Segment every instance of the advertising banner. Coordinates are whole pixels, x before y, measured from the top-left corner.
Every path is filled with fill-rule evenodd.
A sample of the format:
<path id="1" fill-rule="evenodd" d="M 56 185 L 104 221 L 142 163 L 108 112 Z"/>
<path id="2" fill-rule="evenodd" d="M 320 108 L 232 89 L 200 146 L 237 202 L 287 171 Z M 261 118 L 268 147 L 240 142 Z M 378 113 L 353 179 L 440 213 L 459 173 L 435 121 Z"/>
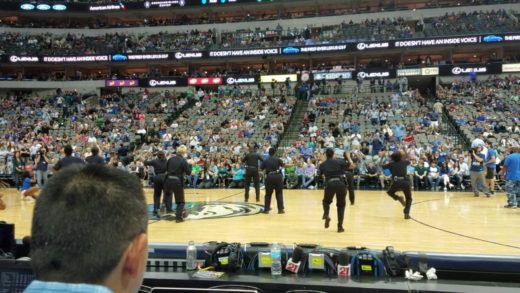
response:
<path id="1" fill-rule="evenodd" d="M 228 75 L 224 77 L 224 83 L 230 85 L 253 84 L 255 84 L 259 81 L 257 76 L 247 75 Z"/>
<path id="2" fill-rule="evenodd" d="M 339 71 L 335 72 L 334 71 L 330 72 L 314 72 L 313 74 L 313 78 L 315 81 L 320 80 L 331 80 L 344 79 L 342 80 L 348 79 L 352 79 L 352 75 L 353 76 L 351 71 Z"/>
<path id="3" fill-rule="evenodd" d="M 366 79 L 370 79 L 377 78 L 375 79 L 384 78 L 382 79 L 391 78 L 395 78 L 396 74 L 395 70 L 390 70 L 366 69 L 368 70 L 361 71 L 357 71 L 356 76 L 357 78 Z"/>
<path id="4" fill-rule="evenodd" d="M 399 69 L 395 72 L 397 77 L 410 76 L 435 76 L 439 75 L 439 67 L 426 67 L 422 68 L 415 68 Z"/>
<path id="5" fill-rule="evenodd" d="M 115 80 L 105 80 L 105 86 L 108 87 L 139 87 L 139 80 L 129 79 L 131 80 L 123 80 L 117 79 Z"/>
<path id="6" fill-rule="evenodd" d="M 191 86 L 211 85 L 221 85 L 223 82 L 223 78 L 221 77 L 204 77 L 202 78 L 188 78 L 188 85 Z"/>
<path id="7" fill-rule="evenodd" d="M 514 63 L 510 64 L 503 64 L 502 67 L 502 72 L 506 73 L 513 72 L 520 72 L 520 63 Z"/>
<path id="8" fill-rule="evenodd" d="M 183 77 L 164 77 L 162 78 L 158 78 L 140 79 L 140 83 L 141 87 L 172 87 L 187 86 L 187 78 Z"/>
<path id="9" fill-rule="evenodd" d="M 296 82 L 297 80 L 297 74 L 282 74 L 280 75 L 264 75 L 260 76 L 260 82 L 263 83 L 269 83 L 273 82 L 273 79 L 276 82 L 285 82 L 288 77 L 291 82 Z"/>

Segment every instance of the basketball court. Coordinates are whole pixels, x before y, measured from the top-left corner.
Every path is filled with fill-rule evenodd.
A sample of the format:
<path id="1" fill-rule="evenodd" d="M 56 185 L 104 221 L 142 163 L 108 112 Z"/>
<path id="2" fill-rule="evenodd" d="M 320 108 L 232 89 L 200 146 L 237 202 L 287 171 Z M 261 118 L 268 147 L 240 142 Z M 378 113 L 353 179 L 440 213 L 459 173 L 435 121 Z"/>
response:
<path id="1" fill-rule="evenodd" d="M 186 243 L 191 240 L 201 244 L 212 240 L 244 243 L 255 242 L 277 242 L 286 244 L 301 243 L 312 243 L 330 247 L 363 246 L 373 249 L 381 249 L 390 245 L 401 251 L 410 251 L 506 255 L 520 255 L 520 235 L 517 231 L 520 218 L 520 209 L 515 210 L 503 208 L 507 198 L 503 192 L 489 198 L 483 196 L 476 198 L 469 192 L 414 192 L 414 201 L 411 212 L 412 220 L 403 220 L 402 205 L 392 200 L 382 191 L 356 191 L 356 206 L 347 206 L 344 225 L 346 233 L 337 233 L 335 203 L 331 207 L 331 228 L 324 229 L 322 219 L 322 190 L 284 190 L 285 214 L 276 214 L 276 200 L 273 199 L 271 214 L 260 213 L 263 209 L 262 203 L 243 203 L 243 189 L 215 189 L 211 190 L 187 189 L 186 194 L 188 217 L 187 222 L 176 224 L 172 216 L 165 216 L 162 220 L 149 220 L 149 242 Z M 22 201 L 18 192 L 12 188 L 3 190 L 7 209 L 0 212 L 0 220 L 16 224 L 16 238 L 19 239 L 30 234 L 34 202 Z M 151 212 L 152 190 L 146 189 L 147 200 Z M 255 191 L 251 190 L 253 200 Z M 263 201 L 264 190 L 260 197 Z"/>

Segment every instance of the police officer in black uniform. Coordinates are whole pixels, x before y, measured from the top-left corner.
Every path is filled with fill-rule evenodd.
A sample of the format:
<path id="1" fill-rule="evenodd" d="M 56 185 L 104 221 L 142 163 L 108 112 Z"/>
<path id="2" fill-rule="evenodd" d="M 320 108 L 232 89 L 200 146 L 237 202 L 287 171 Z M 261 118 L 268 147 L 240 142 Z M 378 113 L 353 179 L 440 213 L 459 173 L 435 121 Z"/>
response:
<path id="1" fill-rule="evenodd" d="M 156 153 L 157 158 L 153 160 L 148 160 L 144 161 L 144 166 L 152 166 L 155 174 L 153 178 L 154 190 L 154 205 L 153 214 L 155 217 L 159 217 L 159 213 L 161 197 L 161 193 L 163 192 L 163 185 L 165 177 L 167 161 L 166 158 L 165 153 L 161 151 Z"/>
<path id="2" fill-rule="evenodd" d="M 328 228 L 331 220 L 329 216 L 330 205 L 335 194 L 336 196 L 336 201 L 338 221 L 338 233 L 344 232 L 343 223 L 346 201 L 346 191 L 345 174 L 348 168 L 348 166 L 345 160 L 340 160 L 334 159 L 334 151 L 331 147 L 326 150 L 326 160 L 319 165 L 320 174 L 324 175 L 325 177 L 326 186 L 324 192 L 324 197 L 322 202 L 324 211 L 323 218 L 325 221 L 325 228 Z"/>
<path id="3" fill-rule="evenodd" d="M 283 177 L 281 169 L 284 165 L 283 161 L 279 158 L 275 156 L 275 149 L 270 147 L 269 152 L 269 158 L 262 162 L 261 166 L 261 170 L 265 170 L 266 174 L 265 183 L 265 205 L 263 213 L 268 214 L 270 210 L 271 198 L 274 189 L 276 197 L 278 210 L 279 215 L 285 213 L 284 209 L 283 196 Z"/>
<path id="4" fill-rule="evenodd" d="M 249 198 L 249 186 L 252 178 L 253 180 L 255 189 L 256 197 L 256 201 L 258 202 L 260 201 L 259 166 L 259 162 L 263 161 L 261 156 L 256 152 L 254 145 L 250 145 L 249 152 L 244 156 L 243 161 L 246 167 L 245 178 L 245 202 L 248 202 Z"/>
<path id="5" fill-rule="evenodd" d="M 185 203 L 184 190 L 185 175 L 191 173 L 191 166 L 183 156 L 186 154 L 186 147 L 183 145 L 177 147 L 176 154 L 168 159 L 166 166 L 166 171 L 164 185 L 164 190 L 167 212 L 172 212 L 172 192 L 175 197 L 175 202 L 177 206 L 176 211 L 176 222 L 179 223 L 184 221 L 183 216 L 183 212 Z"/>
<path id="6" fill-rule="evenodd" d="M 404 152 L 400 151 L 395 151 L 391 156 L 391 162 L 382 166 L 382 161 L 381 159 L 379 165 L 391 171 L 392 177 L 392 183 L 388 189 L 387 194 L 395 200 L 400 202 L 404 207 L 404 219 L 410 219 L 410 215 L 409 215 L 412 202 L 411 184 L 407 175 L 407 166 L 410 165 L 410 161 L 402 159 Z M 401 196 L 397 196 L 395 193 L 402 190 L 405 196 L 406 200 Z M 383 152 L 383 156 L 386 154 Z"/>
<path id="7" fill-rule="evenodd" d="M 352 154 L 348 152 L 344 152 L 344 158 L 347 164 L 348 168 L 347 172 L 346 173 L 346 180 L 349 197 L 350 204 L 354 206 L 355 200 L 354 179 L 354 174 L 356 166 L 356 162 L 354 161 L 355 159 Z"/>

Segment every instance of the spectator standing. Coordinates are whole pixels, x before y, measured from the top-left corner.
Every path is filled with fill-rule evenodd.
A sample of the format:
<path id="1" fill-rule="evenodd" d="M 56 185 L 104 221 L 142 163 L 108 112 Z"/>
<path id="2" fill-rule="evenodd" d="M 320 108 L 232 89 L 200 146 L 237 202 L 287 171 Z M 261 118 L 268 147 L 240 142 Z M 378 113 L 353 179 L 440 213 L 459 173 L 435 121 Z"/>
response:
<path id="1" fill-rule="evenodd" d="M 492 143 L 488 140 L 485 142 L 487 150 L 485 159 L 486 173 L 486 182 L 489 187 L 489 188 L 491 195 L 494 195 L 495 181 L 496 165 L 496 161 L 497 155 L 496 150 L 493 149 L 493 147 Z"/>
<path id="2" fill-rule="evenodd" d="M 91 155 L 85 158 L 85 162 L 88 164 L 105 164 L 105 163 L 104 159 L 100 156 L 99 155 L 99 147 L 95 146 L 91 148 Z"/>
<path id="3" fill-rule="evenodd" d="M 520 148 L 516 147 L 512 147 L 510 150 L 510 154 L 505 158 L 504 167 L 501 172 L 504 176 L 505 173 L 506 187 L 505 185 L 508 198 L 508 202 L 505 208 L 520 208 Z"/>
<path id="4" fill-rule="evenodd" d="M 47 156 L 47 152 L 45 147 L 40 148 L 40 149 L 36 155 L 35 161 L 36 165 L 36 173 L 38 188 L 39 186 L 40 190 L 47 181 L 48 175 L 48 166 L 50 162 L 49 158 Z"/>
<path id="5" fill-rule="evenodd" d="M 472 189 L 475 197 L 479 197 L 479 188 L 478 184 L 480 184 L 485 194 L 489 197 L 490 195 L 488 186 L 486 184 L 484 176 L 484 167 L 485 155 L 481 153 L 482 149 L 480 145 L 470 151 L 471 163 L 470 170 L 470 174 Z"/>
<path id="6" fill-rule="evenodd" d="M 61 158 L 54 166 L 54 171 L 58 171 L 69 166 L 77 164 L 85 164 L 84 161 L 78 158 L 72 156 L 73 150 L 71 146 L 70 145 L 66 145 L 63 149 L 63 151 L 65 155 L 65 157 Z"/>

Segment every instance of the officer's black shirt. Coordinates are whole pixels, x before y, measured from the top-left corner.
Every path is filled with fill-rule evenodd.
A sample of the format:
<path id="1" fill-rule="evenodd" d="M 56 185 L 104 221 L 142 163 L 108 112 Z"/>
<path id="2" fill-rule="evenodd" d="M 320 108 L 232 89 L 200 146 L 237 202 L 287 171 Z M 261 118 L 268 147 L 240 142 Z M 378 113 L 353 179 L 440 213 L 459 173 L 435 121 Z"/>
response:
<path id="1" fill-rule="evenodd" d="M 326 177 L 326 180 L 328 180 L 335 177 L 342 177 L 348 169 L 348 166 L 345 160 L 331 159 L 327 159 L 325 162 L 321 163 L 319 167 L 320 173 Z"/>
<path id="2" fill-rule="evenodd" d="M 85 162 L 88 164 L 105 164 L 105 162 L 102 157 L 101 157 L 98 155 L 92 155 L 85 158 Z"/>
<path id="3" fill-rule="evenodd" d="M 258 163 L 259 161 L 263 161 L 261 156 L 257 153 L 249 153 L 247 154 L 246 154 L 243 160 L 247 167 L 253 167 L 258 168 Z"/>
<path id="4" fill-rule="evenodd" d="M 267 173 L 278 171 L 280 168 L 284 166 L 284 164 L 282 160 L 274 156 L 271 157 L 271 156 L 266 159 L 266 160 L 262 162 L 261 167 L 262 170 L 266 170 Z"/>
<path id="5" fill-rule="evenodd" d="M 169 159 L 168 160 L 166 166 L 166 170 L 169 176 L 170 175 L 176 176 L 178 177 L 182 180 L 185 174 L 191 174 L 191 167 L 189 163 L 183 157 L 175 155 Z"/>
<path id="6" fill-rule="evenodd" d="M 398 162 L 393 162 L 383 165 L 383 169 L 389 169 L 393 177 L 406 177 L 407 175 L 407 166 L 410 165 L 410 161 L 406 160 L 402 160 Z"/>
<path id="7" fill-rule="evenodd" d="M 155 174 L 157 175 L 165 173 L 167 169 L 167 160 L 155 159 L 153 160 L 144 162 L 144 165 L 148 166 L 152 166 L 154 169 Z"/>
<path id="8" fill-rule="evenodd" d="M 71 165 L 78 164 L 84 164 L 84 161 L 76 157 L 70 156 L 66 156 L 58 161 L 54 167 L 54 168 L 56 171 L 62 169 Z"/>

